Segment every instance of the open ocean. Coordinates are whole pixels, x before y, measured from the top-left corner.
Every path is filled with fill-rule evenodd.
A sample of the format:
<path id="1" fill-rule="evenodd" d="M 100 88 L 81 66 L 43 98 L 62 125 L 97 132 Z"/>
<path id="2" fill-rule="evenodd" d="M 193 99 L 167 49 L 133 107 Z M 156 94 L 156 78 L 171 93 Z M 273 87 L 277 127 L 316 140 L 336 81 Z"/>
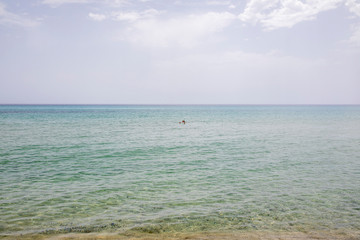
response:
<path id="1" fill-rule="evenodd" d="M 74 232 L 125 232 L 130 231 L 150 233 L 173 232 L 225 231 L 325 231 L 329 230 L 360 231 L 360 106 L 222 106 L 94 105 L 0 105 L 0 232 L 1 236 L 34 233 L 52 234 Z M 184 119 L 186 124 L 178 124 Z"/>

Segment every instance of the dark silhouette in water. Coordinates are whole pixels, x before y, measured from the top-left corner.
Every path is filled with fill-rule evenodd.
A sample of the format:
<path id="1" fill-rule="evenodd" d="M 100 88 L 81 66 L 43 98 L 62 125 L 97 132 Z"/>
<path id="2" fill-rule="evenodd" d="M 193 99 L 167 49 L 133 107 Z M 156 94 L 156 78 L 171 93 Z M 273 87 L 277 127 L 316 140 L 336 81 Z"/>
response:
<path id="1" fill-rule="evenodd" d="M 185 126 L 186 121 L 185 123 L 185 120 L 181 120 L 183 121 L 178 123 L 181 124 L 182 122 Z"/>

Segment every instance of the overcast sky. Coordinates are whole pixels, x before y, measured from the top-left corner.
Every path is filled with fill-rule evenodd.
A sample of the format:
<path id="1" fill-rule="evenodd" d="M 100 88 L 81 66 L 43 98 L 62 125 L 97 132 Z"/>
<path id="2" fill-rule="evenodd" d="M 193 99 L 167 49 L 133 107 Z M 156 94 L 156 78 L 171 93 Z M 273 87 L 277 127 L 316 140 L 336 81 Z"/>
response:
<path id="1" fill-rule="evenodd" d="M 360 104 L 360 0 L 161 0 L 0 0 L 0 103 L 51 104 Z"/>

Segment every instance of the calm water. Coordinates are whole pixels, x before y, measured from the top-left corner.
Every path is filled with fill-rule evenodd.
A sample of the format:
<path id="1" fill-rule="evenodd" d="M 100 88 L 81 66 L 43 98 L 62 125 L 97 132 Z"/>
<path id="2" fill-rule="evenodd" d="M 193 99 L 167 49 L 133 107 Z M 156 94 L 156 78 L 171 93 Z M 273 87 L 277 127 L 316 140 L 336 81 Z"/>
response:
<path id="1" fill-rule="evenodd" d="M 360 230 L 360 106 L 0 106 L 0 234 L 75 232 L 122 231 L 131 230 L 143 232 L 229 230 L 282 230 L 295 231 L 344 229 Z M 186 125 L 178 124 L 183 118 L 187 121 Z"/>

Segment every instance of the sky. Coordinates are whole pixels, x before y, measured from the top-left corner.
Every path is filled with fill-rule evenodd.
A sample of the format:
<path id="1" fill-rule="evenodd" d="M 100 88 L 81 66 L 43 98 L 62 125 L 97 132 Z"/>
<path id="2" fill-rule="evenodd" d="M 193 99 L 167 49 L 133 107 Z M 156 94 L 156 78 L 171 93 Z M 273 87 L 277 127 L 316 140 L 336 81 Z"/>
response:
<path id="1" fill-rule="evenodd" d="M 360 104 L 360 0 L 160 0 L 0 0 L 0 104 Z"/>

